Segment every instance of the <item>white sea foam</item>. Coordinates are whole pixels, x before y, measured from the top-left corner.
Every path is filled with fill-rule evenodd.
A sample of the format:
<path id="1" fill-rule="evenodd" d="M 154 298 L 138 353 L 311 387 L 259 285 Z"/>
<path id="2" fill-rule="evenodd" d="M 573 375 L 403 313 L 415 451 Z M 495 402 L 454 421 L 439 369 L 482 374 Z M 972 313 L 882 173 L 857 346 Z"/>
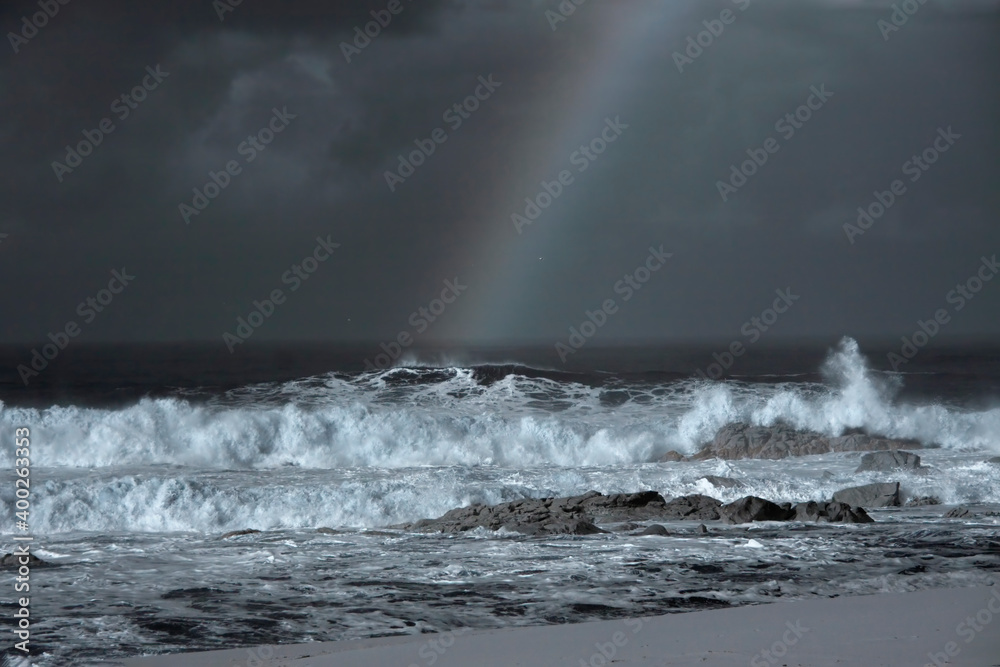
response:
<path id="1" fill-rule="evenodd" d="M 220 471 L 167 467 L 83 469 L 41 469 L 35 472 L 39 487 L 32 497 L 31 526 L 40 534 L 88 531 L 107 533 L 195 531 L 209 533 L 251 528 L 263 530 L 314 528 L 318 526 L 372 528 L 441 515 L 453 508 L 474 503 L 494 504 L 522 498 L 577 495 L 591 489 L 607 494 L 652 489 L 667 497 L 701 493 L 728 502 L 749 494 L 783 502 L 829 499 L 840 488 L 885 480 L 880 473 L 854 474 L 859 458 L 852 454 L 832 454 L 779 461 L 707 461 L 690 463 L 623 465 L 565 468 L 548 466 L 520 469 L 458 466 L 393 469 L 351 468 L 334 471 L 297 469 Z M 937 496 L 944 504 L 1000 503 L 1000 489 L 995 466 L 982 462 L 982 456 L 938 450 L 924 453 L 924 463 L 933 467 L 930 473 L 898 472 L 891 478 L 901 483 L 905 497 Z M 740 487 L 719 489 L 705 479 L 706 474 L 739 479 Z M 0 511 L 13 514 L 15 500 L 11 492 L 0 492 Z"/>
<path id="2" fill-rule="evenodd" d="M 324 469 L 358 466 L 393 468 L 424 465 L 571 466 L 617 465 L 644 462 L 669 449 L 693 452 L 727 422 L 742 421 L 765 425 L 781 422 L 833 435 L 858 426 L 874 434 L 911 438 L 955 450 L 1000 451 L 1000 410 L 968 411 L 941 405 L 911 405 L 895 401 L 893 386 L 868 371 L 854 341 L 847 340 L 826 362 L 826 384 L 791 383 L 763 384 L 686 380 L 658 386 L 642 385 L 608 389 L 512 373 L 490 382 L 478 382 L 473 369 L 396 369 L 349 378 L 333 376 L 245 388 L 216 403 L 201 403 L 175 398 L 146 399 L 125 408 L 106 409 L 66 406 L 36 410 L 0 405 L 0 423 L 9 432 L 16 426 L 30 425 L 33 436 L 33 465 L 53 467 L 92 467 L 163 464 L 229 469 L 266 469 L 288 465 Z M 12 466 L 13 449 L 0 449 L 0 466 Z M 627 392 L 627 400 L 613 397 Z"/>

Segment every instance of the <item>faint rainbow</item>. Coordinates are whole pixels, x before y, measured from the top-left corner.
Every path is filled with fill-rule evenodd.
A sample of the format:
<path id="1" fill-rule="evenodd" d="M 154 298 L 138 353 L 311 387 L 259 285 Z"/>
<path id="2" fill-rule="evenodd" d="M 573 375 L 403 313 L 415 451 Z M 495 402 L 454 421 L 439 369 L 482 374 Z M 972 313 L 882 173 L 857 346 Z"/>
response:
<path id="1" fill-rule="evenodd" d="M 605 117 L 620 114 L 626 123 L 628 73 L 637 71 L 639 63 L 654 38 L 666 39 L 669 33 L 665 28 L 677 9 L 670 3 L 651 2 L 634 5 L 624 3 L 600 7 L 609 18 L 604 39 L 595 47 L 601 51 L 594 67 L 569 74 L 574 78 L 573 94 L 566 96 L 555 132 L 549 122 L 525 130 L 522 143 L 537 147 L 537 156 L 525 155 L 522 161 L 529 176 L 525 181 L 537 184 L 514 199 L 508 197 L 481 205 L 481 216 L 488 218 L 490 233 L 484 234 L 477 252 L 477 270 L 468 276 L 469 294 L 475 296 L 447 326 L 446 336 L 455 339 L 507 338 L 519 330 L 519 304 L 522 296 L 536 281 L 538 248 L 555 250 L 564 236 L 572 230 L 573 211 L 572 192 L 586 187 L 585 174 L 577 174 L 568 161 L 571 153 L 602 130 Z M 511 220 L 511 213 L 524 211 L 524 197 L 537 195 L 542 179 L 552 180 L 561 169 L 572 169 L 576 180 L 562 198 L 571 197 L 559 211 L 547 210 L 519 236 Z M 572 30 L 573 15 L 557 30 Z M 595 2 L 591 7 L 582 4 L 576 11 L 599 10 Z"/>

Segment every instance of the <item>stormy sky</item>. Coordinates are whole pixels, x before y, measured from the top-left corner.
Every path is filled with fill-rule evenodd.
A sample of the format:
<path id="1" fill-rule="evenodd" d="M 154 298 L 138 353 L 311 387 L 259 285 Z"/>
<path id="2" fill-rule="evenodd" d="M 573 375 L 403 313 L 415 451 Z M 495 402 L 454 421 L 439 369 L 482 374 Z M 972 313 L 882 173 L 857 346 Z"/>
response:
<path id="1" fill-rule="evenodd" d="M 4 2 L 0 20 L 5 36 L 0 69 L 3 208 L 0 213 L 0 342 L 39 343 L 74 320 L 84 341 L 218 341 L 277 289 L 283 296 L 252 340 L 387 340 L 405 331 L 427 341 L 555 343 L 610 299 L 615 305 L 597 334 L 602 343 L 738 338 L 743 324 L 773 306 L 779 288 L 798 296 L 766 334 L 771 340 L 848 335 L 899 338 L 944 308 L 950 316 L 941 338 L 1000 334 L 1000 280 L 988 281 L 958 309 L 954 288 L 991 271 L 980 260 L 1000 252 L 998 3 L 927 0 L 907 16 L 883 2 L 836 0 L 590 1 L 579 4 L 515 0 L 322 2 L 226 2 L 117 3 L 71 0 L 35 30 L 23 23 L 41 11 L 37 2 Z M 460 293 L 420 332 L 411 315 L 431 305 L 456 278 Z M 135 276 L 96 312 L 78 306 L 109 287 L 114 270 Z M 858 208 L 888 197 L 896 179 L 898 193 L 881 216 L 857 228 Z M 412 171 L 399 164 L 421 146 L 434 148 Z M 88 139 L 101 139 L 85 157 L 66 155 Z M 385 23 L 371 39 L 357 36 L 378 17 Z M 624 276 L 649 279 L 636 289 L 621 287 Z M 934 145 L 934 164 L 912 163 Z M 646 264 L 659 247 L 671 257 Z"/>

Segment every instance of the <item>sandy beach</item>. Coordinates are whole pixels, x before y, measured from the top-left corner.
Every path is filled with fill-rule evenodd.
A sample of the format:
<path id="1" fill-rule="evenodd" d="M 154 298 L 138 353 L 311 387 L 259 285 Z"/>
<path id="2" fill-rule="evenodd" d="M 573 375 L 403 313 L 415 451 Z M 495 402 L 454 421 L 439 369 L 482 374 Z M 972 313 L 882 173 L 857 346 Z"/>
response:
<path id="1" fill-rule="evenodd" d="M 1000 586 L 932 590 L 908 593 L 806 600 L 642 618 L 566 625 L 433 634 L 354 641 L 276 646 L 268 659 L 269 647 L 164 656 L 131 659 L 118 664 L 128 667 L 359 667 L 382 666 L 419 667 L 579 667 L 727 666 L 731 665 L 809 667 L 858 664 L 867 667 L 909 667 L 951 665 L 990 667 L 1000 664 Z"/>

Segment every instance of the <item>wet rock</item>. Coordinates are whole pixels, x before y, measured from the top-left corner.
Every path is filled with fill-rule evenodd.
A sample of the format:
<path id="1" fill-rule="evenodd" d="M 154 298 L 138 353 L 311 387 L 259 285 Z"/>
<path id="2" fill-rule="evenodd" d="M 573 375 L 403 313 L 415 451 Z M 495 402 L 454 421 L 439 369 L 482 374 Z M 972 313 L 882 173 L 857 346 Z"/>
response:
<path id="1" fill-rule="evenodd" d="M 700 494 L 694 494 L 673 499 L 666 504 L 662 518 L 678 520 L 715 520 L 720 518 L 719 508 L 723 505 L 720 500 Z"/>
<path id="2" fill-rule="evenodd" d="M 741 488 L 746 486 L 742 481 L 731 478 L 712 475 L 708 475 L 701 478 L 708 481 L 709 483 L 718 488 Z"/>
<path id="3" fill-rule="evenodd" d="M 986 461 L 988 463 L 996 465 L 1000 465 L 1000 456 L 995 456 L 997 457 L 992 457 Z"/>
<path id="4" fill-rule="evenodd" d="M 669 536 L 670 534 L 668 530 L 663 526 L 658 524 L 654 524 L 635 534 L 638 536 Z"/>
<path id="5" fill-rule="evenodd" d="M 851 506 L 867 508 L 896 507 L 900 506 L 900 491 L 898 482 L 891 483 L 877 483 L 848 488 L 837 491 L 833 496 L 833 501 L 845 503 Z"/>
<path id="6" fill-rule="evenodd" d="M 891 471 L 900 469 L 909 470 L 916 470 L 921 469 L 920 456 L 901 450 L 894 451 L 880 451 L 868 453 L 863 456 L 860 464 L 855 473 L 874 471 Z"/>
<path id="7" fill-rule="evenodd" d="M 947 511 L 943 516 L 950 519 L 970 519 L 975 517 L 976 515 L 973 511 L 966 507 L 959 506 Z"/>
<path id="8" fill-rule="evenodd" d="M 688 460 L 686 456 L 674 450 L 670 450 L 663 455 L 657 459 L 657 462 L 679 462 Z"/>
<path id="9" fill-rule="evenodd" d="M 822 454 L 832 452 L 894 450 L 903 448 L 919 450 L 923 446 L 915 440 L 890 439 L 856 432 L 834 437 L 810 431 L 801 431 L 782 424 L 770 426 L 756 426 L 744 423 L 731 423 L 721 428 L 711 442 L 705 444 L 700 451 L 691 458 L 701 460 L 713 458 L 732 459 L 754 458 L 759 459 L 781 459 L 786 457 Z"/>
<path id="10" fill-rule="evenodd" d="M 844 523 L 870 523 L 874 521 L 861 507 L 853 507 L 845 503 L 837 502 L 818 502 L 812 501 L 800 503 L 793 506 L 789 503 L 777 504 L 758 497 L 749 496 L 723 506 L 720 511 L 724 522 L 734 524 L 761 521 L 790 521 Z"/>
<path id="11" fill-rule="evenodd" d="M 25 565 L 31 568 L 40 567 L 51 564 L 29 553 L 26 557 L 22 555 L 8 553 L 0 557 L 0 568 L 18 568 Z M 26 563 L 21 561 L 26 559 Z"/>
<path id="12" fill-rule="evenodd" d="M 242 530 L 232 531 L 222 534 L 219 539 L 225 539 L 240 536 L 252 534 L 256 534 L 261 532 L 260 530 L 252 529 L 246 529 Z"/>
<path id="13" fill-rule="evenodd" d="M 793 509 L 794 515 L 792 520 L 806 522 L 855 523 L 871 523 L 875 521 L 860 507 L 853 507 L 845 503 L 835 502 L 818 503 L 813 501 L 796 504 Z"/>
<path id="14" fill-rule="evenodd" d="M 923 497 L 910 499 L 905 503 L 905 507 L 915 507 L 935 505 L 941 504 L 941 502 L 938 498 L 930 496 L 925 496 Z"/>
<path id="15" fill-rule="evenodd" d="M 724 505 L 720 508 L 720 514 L 723 521 L 730 524 L 746 523 L 756 521 L 785 521 L 791 518 L 794 514 L 790 509 L 761 498 L 753 496 L 747 496 L 728 504 Z"/>
<path id="16" fill-rule="evenodd" d="M 423 532 L 462 532 L 480 527 L 492 530 L 504 529 L 529 535 L 574 534 L 583 535 L 605 532 L 594 523 L 598 520 L 608 523 L 648 520 L 662 515 L 668 506 L 661 495 L 653 491 L 625 494 L 605 495 L 592 491 L 579 496 L 559 498 L 524 499 L 492 506 L 479 504 L 455 509 L 436 519 L 428 519 L 392 527 Z"/>
<path id="17" fill-rule="evenodd" d="M 709 532 L 707 527 L 703 524 L 700 524 L 695 530 L 696 533 L 702 534 L 706 534 Z"/>
<path id="18" fill-rule="evenodd" d="M 718 520 L 721 501 L 699 494 L 677 498 L 667 503 L 660 494 L 653 491 L 625 494 L 605 495 L 592 491 L 580 496 L 558 498 L 524 499 L 492 506 L 479 504 L 455 509 L 436 519 L 427 519 L 391 527 L 422 532 L 462 532 L 480 527 L 492 530 L 504 529 L 530 535 L 541 535 L 566 533 L 579 534 L 606 532 L 597 527 L 596 523 L 609 524 L 654 520 Z"/>
<path id="19" fill-rule="evenodd" d="M 341 534 L 345 532 L 327 527 L 320 527 L 316 529 L 317 534 L 318 533 L 332 535 L 337 535 Z"/>

